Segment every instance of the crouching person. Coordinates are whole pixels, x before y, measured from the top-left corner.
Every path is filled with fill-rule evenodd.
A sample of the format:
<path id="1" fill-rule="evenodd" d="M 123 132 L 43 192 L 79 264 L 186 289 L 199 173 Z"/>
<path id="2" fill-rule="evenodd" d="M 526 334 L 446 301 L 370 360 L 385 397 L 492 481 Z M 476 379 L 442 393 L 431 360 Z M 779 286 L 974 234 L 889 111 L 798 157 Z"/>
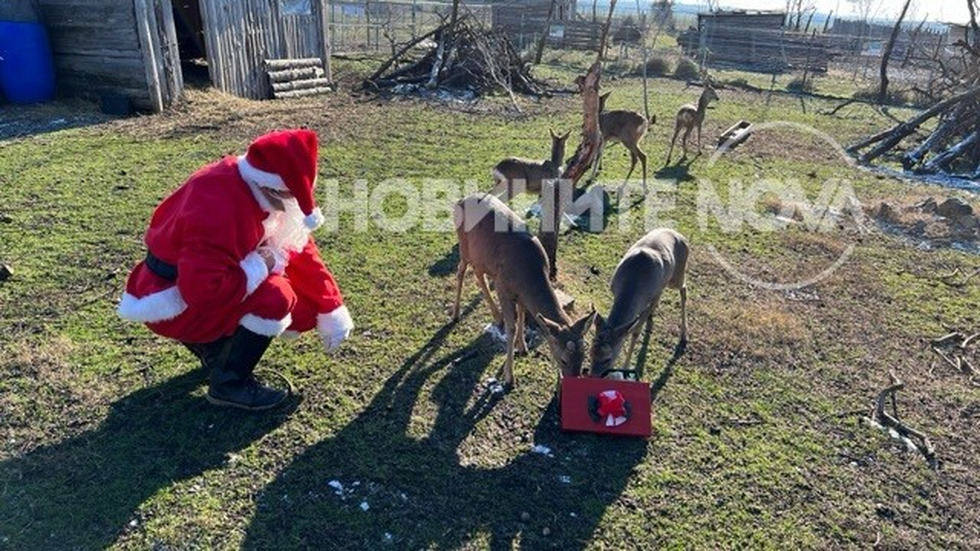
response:
<path id="1" fill-rule="evenodd" d="M 156 207 L 145 237 L 147 256 L 131 272 L 118 311 L 121 318 L 145 323 L 152 332 L 184 343 L 211 373 L 207 399 L 214 404 L 252 410 L 271 409 L 286 400 L 289 392 L 260 384 L 252 373 L 274 337 L 316 329 L 328 352 L 337 348 L 354 327 L 333 275 L 323 263 L 310 232 L 321 224 L 324 218 L 314 202 L 318 141 L 315 133 L 307 130 L 286 130 L 257 137 L 242 157 L 229 157 L 201 169 Z"/>

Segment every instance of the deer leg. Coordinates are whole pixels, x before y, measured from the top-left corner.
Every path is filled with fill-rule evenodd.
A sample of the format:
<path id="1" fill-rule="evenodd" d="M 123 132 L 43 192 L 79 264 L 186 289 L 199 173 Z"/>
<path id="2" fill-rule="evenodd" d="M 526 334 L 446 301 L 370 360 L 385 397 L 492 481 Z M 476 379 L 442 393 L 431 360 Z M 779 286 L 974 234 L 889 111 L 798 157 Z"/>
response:
<path id="1" fill-rule="evenodd" d="M 629 182 L 629 178 L 633 171 L 637 162 L 638 158 L 635 151 L 630 147 L 631 164 L 630 168 L 628 172 L 624 181 L 624 186 Z"/>
<path id="2" fill-rule="evenodd" d="M 630 365 L 630 361 L 634 352 L 637 341 L 640 333 L 642 329 L 642 324 L 638 324 L 630 333 L 630 342 L 628 347 L 626 356 L 622 365 L 627 367 Z"/>
<path id="3" fill-rule="evenodd" d="M 475 271 L 474 274 L 490 310 L 495 324 L 498 326 L 502 325 L 502 320 L 500 311 L 498 308 L 486 283 L 484 273 Z"/>
<path id="4" fill-rule="evenodd" d="M 686 158 L 688 151 L 687 146 L 687 142 L 690 134 L 692 130 L 692 127 L 687 127 L 682 138 L 682 145 L 684 153 L 684 157 Z"/>
<path id="5" fill-rule="evenodd" d="M 681 312 L 682 316 L 681 323 L 681 342 L 686 343 L 688 339 L 687 314 L 686 311 L 687 293 L 686 284 L 680 288 L 681 306 Z"/>
<path id="6" fill-rule="evenodd" d="M 525 335 L 526 315 L 526 310 L 519 304 L 517 304 L 516 309 L 516 352 L 522 354 L 526 354 L 528 351 Z"/>
<path id="7" fill-rule="evenodd" d="M 671 143 L 669 150 L 667 159 L 666 164 L 669 164 L 671 159 L 673 149 L 675 145 L 676 140 L 680 131 L 680 125 L 675 126 L 675 131 Z"/>
<path id="8" fill-rule="evenodd" d="M 698 124 L 697 128 L 698 144 L 698 148 L 699 152 L 700 152 L 702 145 L 702 125 Z"/>
<path id="9" fill-rule="evenodd" d="M 637 146 L 635 152 L 641 163 L 641 167 L 643 172 L 642 182 L 643 192 L 645 196 L 648 193 L 647 182 L 647 157 Z"/>
<path id="10" fill-rule="evenodd" d="M 514 387 L 513 364 L 516 334 L 516 304 L 512 295 L 501 299 L 501 307 L 503 315 L 507 346 L 507 351 L 505 363 L 503 369 L 503 378 L 506 386 Z"/>
<path id="11" fill-rule="evenodd" d="M 468 265 L 466 260 L 461 259 L 458 266 L 455 299 L 453 310 L 452 319 L 457 322 L 460 318 L 460 308 L 461 294 L 463 282 Z"/>

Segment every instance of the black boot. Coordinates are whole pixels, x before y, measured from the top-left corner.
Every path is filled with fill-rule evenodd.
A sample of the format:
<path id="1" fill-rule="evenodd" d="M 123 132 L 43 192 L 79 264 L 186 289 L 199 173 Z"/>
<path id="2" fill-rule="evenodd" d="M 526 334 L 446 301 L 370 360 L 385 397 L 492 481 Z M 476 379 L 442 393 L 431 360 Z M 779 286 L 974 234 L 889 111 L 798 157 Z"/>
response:
<path id="1" fill-rule="evenodd" d="M 223 353 L 217 362 L 210 366 L 212 370 L 207 399 L 212 404 L 255 411 L 269 409 L 283 403 L 288 396 L 288 392 L 264 386 L 257 381 L 253 374 L 254 369 L 271 342 L 273 338 L 257 334 L 243 327 L 239 327 L 224 348 Z"/>
<path id="2" fill-rule="evenodd" d="M 219 365 L 222 357 L 225 352 L 225 348 L 230 339 L 226 336 L 215 341 L 207 343 L 180 342 L 200 360 L 202 368 L 209 372 L 212 370 L 213 366 Z"/>

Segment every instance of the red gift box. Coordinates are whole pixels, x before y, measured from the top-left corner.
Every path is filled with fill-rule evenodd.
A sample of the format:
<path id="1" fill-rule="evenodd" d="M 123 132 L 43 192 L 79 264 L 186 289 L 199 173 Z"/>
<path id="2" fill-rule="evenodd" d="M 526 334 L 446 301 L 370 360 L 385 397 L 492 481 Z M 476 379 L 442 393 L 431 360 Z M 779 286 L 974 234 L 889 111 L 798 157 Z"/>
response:
<path id="1" fill-rule="evenodd" d="M 619 435 L 649 437 L 652 433 L 651 419 L 652 411 L 650 385 L 644 382 L 603 378 L 573 377 L 564 377 L 561 381 L 560 412 L 561 426 L 562 430 L 601 433 Z"/>

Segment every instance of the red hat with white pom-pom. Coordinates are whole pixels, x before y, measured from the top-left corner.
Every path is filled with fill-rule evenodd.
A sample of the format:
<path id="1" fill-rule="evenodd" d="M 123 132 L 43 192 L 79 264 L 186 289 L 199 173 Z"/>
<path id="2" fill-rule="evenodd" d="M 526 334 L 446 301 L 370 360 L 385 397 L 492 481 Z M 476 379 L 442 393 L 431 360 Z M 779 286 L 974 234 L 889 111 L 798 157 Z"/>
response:
<path id="1" fill-rule="evenodd" d="M 300 208 L 304 215 L 304 224 L 311 230 L 318 228 L 324 220 L 321 210 L 315 206 L 313 191 L 317 176 L 318 137 L 312 130 L 298 129 L 272 132 L 261 136 L 252 142 L 246 153 L 239 161 L 239 168 L 243 177 L 259 186 L 282 191 L 289 191 L 296 199 Z"/>

